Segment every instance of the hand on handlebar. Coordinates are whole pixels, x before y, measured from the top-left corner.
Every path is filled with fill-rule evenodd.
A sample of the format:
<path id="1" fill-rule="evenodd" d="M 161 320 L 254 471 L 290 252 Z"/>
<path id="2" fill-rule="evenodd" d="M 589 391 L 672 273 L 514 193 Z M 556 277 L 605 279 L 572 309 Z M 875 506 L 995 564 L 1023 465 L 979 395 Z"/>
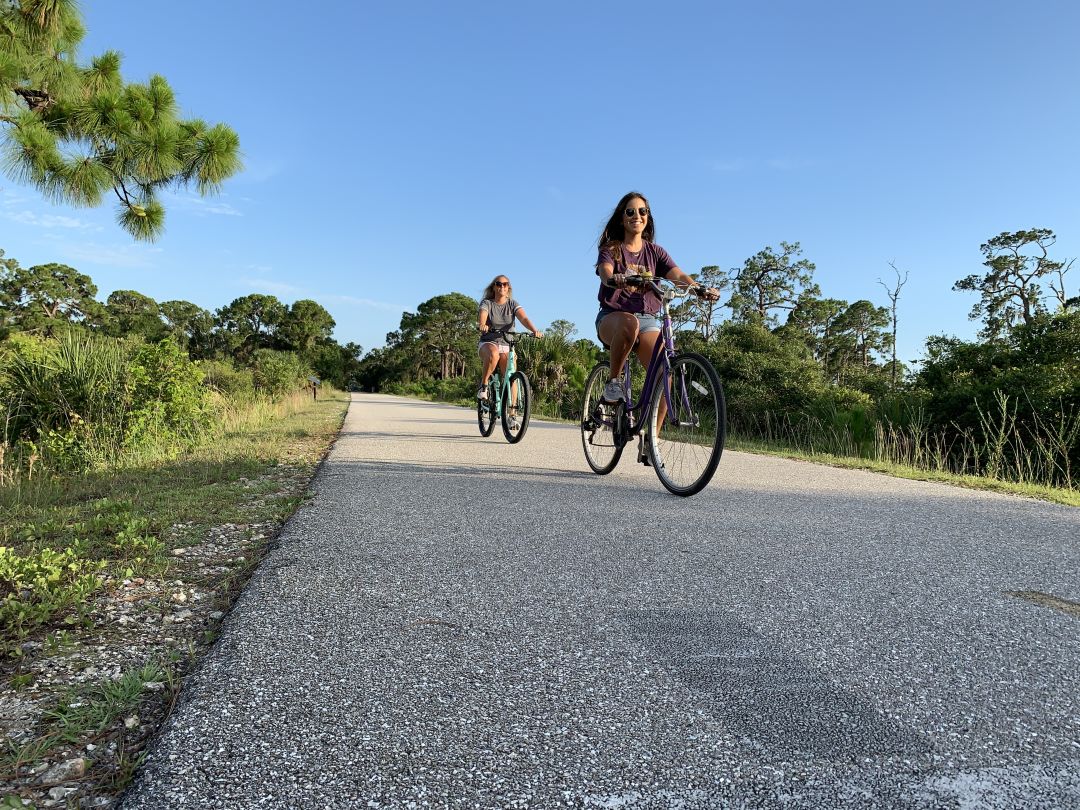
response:
<path id="1" fill-rule="evenodd" d="M 648 282 L 652 280 L 651 276 L 646 276 L 633 274 L 615 273 L 611 277 L 610 282 L 610 286 L 620 289 L 632 289 L 637 290 L 645 287 Z"/>
<path id="2" fill-rule="evenodd" d="M 709 301 L 717 301 L 720 296 L 719 290 L 715 288 L 698 285 L 690 289 L 698 298 Z"/>

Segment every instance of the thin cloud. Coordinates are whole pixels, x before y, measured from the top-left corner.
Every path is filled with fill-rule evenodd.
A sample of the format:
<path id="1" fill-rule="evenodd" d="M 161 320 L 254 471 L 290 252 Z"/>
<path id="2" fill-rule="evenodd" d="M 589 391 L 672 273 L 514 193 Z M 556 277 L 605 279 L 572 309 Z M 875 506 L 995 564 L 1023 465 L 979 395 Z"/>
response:
<path id="1" fill-rule="evenodd" d="M 243 172 L 237 176 L 237 180 L 245 180 L 257 183 L 266 182 L 281 173 L 283 169 L 283 164 L 279 161 L 270 161 L 246 160 Z"/>
<path id="2" fill-rule="evenodd" d="M 243 216 L 242 212 L 228 203 L 218 198 L 210 200 L 195 196 L 176 194 L 168 194 L 167 199 L 170 206 L 181 211 L 185 211 L 200 216 L 214 215 L 231 216 Z"/>
<path id="3" fill-rule="evenodd" d="M 26 202 L 28 198 L 14 192 L 6 188 L 0 189 L 0 205 L 7 207 L 17 205 L 21 205 Z"/>
<path id="4" fill-rule="evenodd" d="M 709 163 L 710 168 L 716 173 L 733 173 L 749 171 L 762 167 L 768 170 L 784 172 L 796 171 L 811 168 L 817 165 L 816 161 L 807 159 L 791 158 L 781 158 L 777 157 L 762 161 L 748 160 L 741 158 L 729 160 L 714 160 Z"/>
<path id="5" fill-rule="evenodd" d="M 339 303 L 395 313 L 402 313 L 406 308 L 398 304 L 345 295 L 336 294 L 326 295 L 304 288 L 282 282 L 278 282 L 262 278 L 244 277 L 239 279 L 239 283 L 257 291 L 297 300 L 302 299 L 310 299 L 322 303 Z"/>
<path id="6" fill-rule="evenodd" d="M 93 232 L 102 231 L 101 226 L 68 216 L 48 214 L 39 214 L 25 209 L 20 211 L 5 211 L 0 214 L 4 218 L 25 225 L 36 228 L 55 229 L 72 229 Z"/>
<path id="7" fill-rule="evenodd" d="M 363 298 L 341 295 L 330 296 L 328 300 L 333 300 L 348 304 L 387 311 L 392 312 L 402 312 L 406 309 L 400 305 Z"/>
<path id="8" fill-rule="evenodd" d="M 241 284 L 260 291 L 277 295 L 299 297 L 305 297 L 305 290 L 301 288 L 285 283 L 272 281 L 267 279 L 252 278 L 246 277 L 239 280 Z"/>
<path id="9" fill-rule="evenodd" d="M 719 173 L 727 173 L 744 171 L 748 166 L 745 160 L 739 158 L 731 160 L 715 160 L 710 163 L 712 170 Z"/>
<path id="10" fill-rule="evenodd" d="M 154 267 L 155 263 L 151 254 L 164 253 L 163 249 L 158 247 L 132 246 L 119 247 L 92 243 L 75 243 L 59 242 L 56 249 L 64 259 L 73 263 L 82 262 L 110 267 L 139 269 Z"/>
<path id="11" fill-rule="evenodd" d="M 768 168 L 778 171 L 795 171 L 813 167 L 816 163 L 812 160 L 792 158 L 774 158 L 767 161 Z"/>

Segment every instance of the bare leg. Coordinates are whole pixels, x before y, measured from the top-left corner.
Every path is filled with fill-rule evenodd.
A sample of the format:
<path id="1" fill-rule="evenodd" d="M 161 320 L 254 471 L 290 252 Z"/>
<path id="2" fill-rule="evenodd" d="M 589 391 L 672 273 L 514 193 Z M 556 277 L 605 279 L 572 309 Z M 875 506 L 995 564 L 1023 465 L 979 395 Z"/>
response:
<path id="1" fill-rule="evenodd" d="M 491 375 L 499 361 L 500 355 L 497 345 L 489 343 L 485 343 L 480 346 L 479 351 L 483 369 L 480 384 L 481 387 L 486 387 L 490 379 Z"/>
<path id="2" fill-rule="evenodd" d="M 610 379 L 618 379 L 621 374 L 635 342 L 638 338 L 639 323 L 636 317 L 630 313 L 614 312 L 602 319 L 599 325 L 598 332 L 601 341 L 610 347 Z"/>

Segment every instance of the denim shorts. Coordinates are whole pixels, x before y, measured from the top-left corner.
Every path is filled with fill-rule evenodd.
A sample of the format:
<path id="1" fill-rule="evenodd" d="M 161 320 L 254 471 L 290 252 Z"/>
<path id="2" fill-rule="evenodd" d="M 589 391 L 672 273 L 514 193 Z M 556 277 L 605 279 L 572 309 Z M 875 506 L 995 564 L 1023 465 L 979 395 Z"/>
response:
<path id="1" fill-rule="evenodd" d="M 662 320 L 660 314 L 636 313 L 626 313 L 634 315 L 638 319 L 639 327 L 639 334 L 657 331 L 660 331 L 662 327 Z M 594 322 L 599 340 L 599 326 L 604 317 L 616 311 L 614 310 L 601 308 Z M 606 346 L 601 339 L 601 344 Z"/>

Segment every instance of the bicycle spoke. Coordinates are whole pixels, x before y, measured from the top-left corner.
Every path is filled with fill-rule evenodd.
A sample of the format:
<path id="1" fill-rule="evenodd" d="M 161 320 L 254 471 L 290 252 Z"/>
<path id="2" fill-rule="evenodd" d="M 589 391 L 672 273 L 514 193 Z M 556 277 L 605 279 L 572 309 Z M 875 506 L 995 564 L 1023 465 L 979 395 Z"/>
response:
<path id="1" fill-rule="evenodd" d="M 531 414 L 531 388 L 527 375 L 520 371 L 515 371 L 510 377 L 510 383 L 502 418 L 503 433 L 509 443 L 518 443 L 523 437 L 528 427 Z"/>
<path id="2" fill-rule="evenodd" d="M 662 483 L 675 494 L 692 495 L 706 485 L 714 473 L 722 451 L 726 432 L 726 409 L 722 388 L 715 371 L 705 358 L 692 354 L 677 356 L 672 363 L 667 415 L 657 431 L 656 419 L 658 407 L 663 396 L 663 389 L 658 385 L 652 397 L 650 432 L 651 460 Z"/>
<path id="3" fill-rule="evenodd" d="M 598 474 L 606 474 L 616 466 L 624 448 L 616 445 L 614 427 L 616 415 L 614 406 L 601 403 L 601 396 L 607 379 L 608 369 L 607 364 L 602 363 L 592 369 L 585 385 L 581 423 L 582 441 L 586 459 L 591 469 Z"/>

